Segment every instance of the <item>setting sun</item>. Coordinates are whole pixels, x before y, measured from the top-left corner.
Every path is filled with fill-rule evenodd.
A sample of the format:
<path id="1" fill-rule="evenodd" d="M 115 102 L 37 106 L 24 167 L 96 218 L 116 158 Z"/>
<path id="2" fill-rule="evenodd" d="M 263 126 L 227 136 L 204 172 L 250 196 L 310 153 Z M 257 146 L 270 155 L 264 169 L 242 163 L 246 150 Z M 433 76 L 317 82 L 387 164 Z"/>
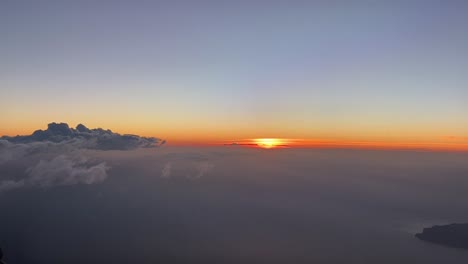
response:
<path id="1" fill-rule="evenodd" d="M 254 139 L 254 141 L 259 147 L 266 148 L 272 148 L 277 147 L 283 144 L 282 140 L 281 139 L 273 138 L 260 138 L 258 139 Z"/>

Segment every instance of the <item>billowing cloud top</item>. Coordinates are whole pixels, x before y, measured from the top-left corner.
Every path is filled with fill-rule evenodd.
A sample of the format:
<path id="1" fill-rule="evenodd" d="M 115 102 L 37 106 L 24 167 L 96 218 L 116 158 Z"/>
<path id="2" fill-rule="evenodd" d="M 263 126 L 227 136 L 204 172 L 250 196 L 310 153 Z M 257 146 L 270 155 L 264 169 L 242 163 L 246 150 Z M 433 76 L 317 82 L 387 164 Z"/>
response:
<path id="1" fill-rule="evenodd" d="M 128 150 L 143 147 L 155 147 L 164 144 L 165 140 L 152 137 L 142 137 L 135 135 L 126 134 L 122 135 L 102 128 L 90 129 L 80 123 L 76 128 L 70 128 L 68 124 L 64 123 L 49 123 L 47 130 L 36 130 L 32 135 L 11 137 L 7 136 L 4 136 L 0 139 L 7 140 L 12 143 L 20 143 L 24 144 L 36 142 L 42 142 L 47 141 L 57 143 L 68 142 L 82 148 L 104 150 Z"/>

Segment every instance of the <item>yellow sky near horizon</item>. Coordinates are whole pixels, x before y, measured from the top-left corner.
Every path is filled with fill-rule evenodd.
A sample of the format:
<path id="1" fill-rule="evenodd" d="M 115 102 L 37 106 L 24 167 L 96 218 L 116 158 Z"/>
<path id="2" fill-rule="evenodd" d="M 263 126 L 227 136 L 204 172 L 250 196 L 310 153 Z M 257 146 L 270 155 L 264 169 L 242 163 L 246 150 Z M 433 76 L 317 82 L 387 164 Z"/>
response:
<path id="1" fill-rule="evenodd" d="M 229 122 L 217 123 L 206 123 L 187 120 L 184 124 L 155 119 L 152 123 L 136 118 L 130 118 L 118 121 L 110 119 L 105 120 L 99 118 L 91 119 L 87 122 L 80 122 L 76 120 L 45 120 L 45 118 L 27 121 L 19 119 L 14 120 L 1 118 L 2 126 L 0 130 L 0 134 L 9 136 L 22 135 L 28 135 L 38 129 L 47 130 L 47 124 L 53 122 L 66 122 L 72 127 L 76 127 L 77 124 L 82 123 L 89 128 L 98 128 L 108 129 L 121 134 L 134 134 L 142 136 L 155 137 L 166 139 L 170 145 L 219 145 L 237 142 L 242 142 L 257 138 L 272 138 L 289 139 L 292 146 L 321 147 L 366 148 L 401 149 L 463 150 L 468 150 L 468 137 L 454 134 L 442 127 L 434 128 L 430 131 L 424 128 L 420 129 L 405 129 L 378 127 L 357 127 L 353 129 L 342 127 L 340 131 L 329 132 L 329 127 L 316 127 L 312 128 L 304 126 L 302 130 L 287 129 L 287 126 L 270 126 L 263 124 L 256 126 L 242 125 Z"/>

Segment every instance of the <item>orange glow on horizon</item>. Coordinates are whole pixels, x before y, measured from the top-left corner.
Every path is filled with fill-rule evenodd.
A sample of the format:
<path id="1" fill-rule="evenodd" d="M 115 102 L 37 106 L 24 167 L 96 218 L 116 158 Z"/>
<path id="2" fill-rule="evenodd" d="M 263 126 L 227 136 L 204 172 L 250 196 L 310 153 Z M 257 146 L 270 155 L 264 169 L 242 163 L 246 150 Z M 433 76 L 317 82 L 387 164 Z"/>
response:
<path id="1" fill-rule="evenodd" d="M 246 139 L 223 144 L 221 145 L 240 146 L 269 149 L 282 148 L 303 148 L 346 149 L 364 149 L 387 150 L 413 150 L 436 151 L 468 151 L 468 143 L 461 144 L 459 143 L 435 142 L 403 142 L 381 141 L 364 141 L 342 140 L 299 139 L 269 138 L 257 138 L 253 139 Z"/>
<path id="2" fill-rule="evenodd" d="M 411 134 L 400 134 L 396 133 L 391 137 L 374 133 L 376 134 L 357 135 L 351 134 L 343 136 L 337 135 L 319 135 L 315 138 L 273 137 L 249 137 L 252 136 L 257 136 L 261 133 L 241 129 L 235 130 L 222 130 L 213 128 L 213 131 L 197 130 L 191 130 L 189 135 L 185 129 L 179 127 L 157 126 L 144 126 L 140 124 L 136 124 L 133 126 L 114 125 L 110 124 L 98 125 L 92 122 L 85 122 L 85 125 L 91 128 L 99 127 L 108 128 L 115 132 L 122 134 L 133 134 L 150 137 L 153 136 L 167 140 L 167 145 L 172 146 L 211 146 L 234 145 L 249 147 L 268 149 L 291 148 L 326 148 L 399 150 L 449 151 L 468 151 L 468 138 L 461 133 L 457 136 L 449 136 L 437 134 L 433 132 L 416 137 Z M 32 123 L 20 125 L 10 124 L 0 128 L 0 135 L 16 136 L 17 135 L 30 135 L 35 129 L 46 129 L 46 126 Z M 234 133 L 240 138 L 228 140 Z M 284 133 L 280 133 L 287 136 L 298 136 L 292 134 Z M 69 123 L 71 127 L 75 127 L 77 123 Z"/>

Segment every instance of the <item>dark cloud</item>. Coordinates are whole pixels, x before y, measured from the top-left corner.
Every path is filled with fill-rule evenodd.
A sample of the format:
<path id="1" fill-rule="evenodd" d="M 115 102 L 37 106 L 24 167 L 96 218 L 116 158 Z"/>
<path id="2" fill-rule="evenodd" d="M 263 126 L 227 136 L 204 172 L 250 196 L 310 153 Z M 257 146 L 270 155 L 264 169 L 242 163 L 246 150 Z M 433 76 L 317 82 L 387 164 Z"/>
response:
<path id="1" fill-rule="evenodd" d="M 165 140 L 152 137 L 142 137 L 135 135 L 126 134 L 122 135 L 111 131 L 110 129 L 105 130 L 101 128 L 90 129 L 80 123 L 75 129 L 70 127 L 65 123 L 49 123 L 47 130 L 36 130 L 32 135 L 11 137 L 7 136 L 3 136 L 1 139 L 6 140 L 12 143 L 21 143 L 26 144 L 36 142 L 55 142 L 53 143 L 67 142 L 75 144 L 82 148 L 104 150 L 125 150 L 134 149 L 142 147 L 154 147 L 165 144 Z"/>

